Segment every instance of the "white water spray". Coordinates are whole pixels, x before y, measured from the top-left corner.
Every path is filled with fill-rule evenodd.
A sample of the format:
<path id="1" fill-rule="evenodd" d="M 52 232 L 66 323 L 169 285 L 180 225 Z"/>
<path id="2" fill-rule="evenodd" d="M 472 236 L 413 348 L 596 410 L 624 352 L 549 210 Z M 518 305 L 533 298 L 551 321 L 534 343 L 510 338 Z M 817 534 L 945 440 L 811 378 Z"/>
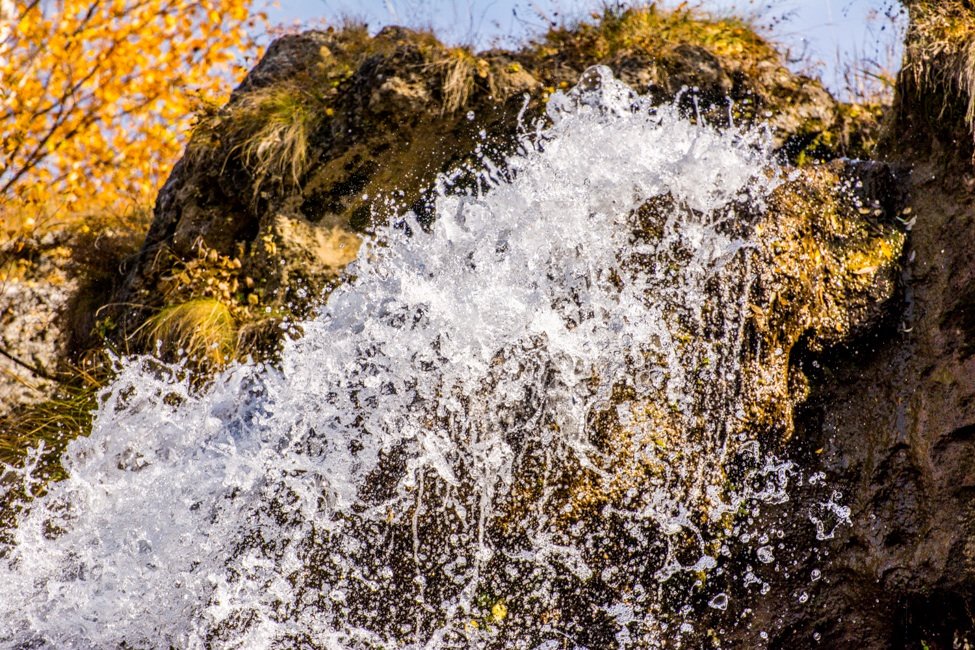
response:
<path id="1" fill-rule="evenodd" d="M 584 647 L 596 619 L 619 647 L 650 647 L 694 629 L 687 605 L 663 597 L 675 577 L 714 570 L 723 544 L 706 526 L 763 501 L 783 499 L 786 468 L 769 460 L 738 426 L 743 417 L 737 382 L 744 328 L 752 222 L 778 175 L 759 132 L 694 125 L 671 107 L 653 108 L 602 68 L 589 71 L 580 87 L 549 102 L 550 122 L 499 170 L 488 164 L 478 194 L 441 194 L 429 233 L 409 215 L 364 247 L 346 282 L 284 350 L 279 368 L 250 363 L 231 367 L 204 390 L 193 390 L 181 371 L 144 358 L 129 360 L 102 398 L 91 435 L 72 442 L 63 460 L 68 476 L 25 508 L 0 555 L 0 641 L 10 647 L 298 647 L 349 648 Z M 727 595 L 713 594 L 712 607 L 727 608 Z M 8 469 L 8 478 L 28 479 L 29 471 Z M 748 481 L 728 477 L 744 465 Z"/>

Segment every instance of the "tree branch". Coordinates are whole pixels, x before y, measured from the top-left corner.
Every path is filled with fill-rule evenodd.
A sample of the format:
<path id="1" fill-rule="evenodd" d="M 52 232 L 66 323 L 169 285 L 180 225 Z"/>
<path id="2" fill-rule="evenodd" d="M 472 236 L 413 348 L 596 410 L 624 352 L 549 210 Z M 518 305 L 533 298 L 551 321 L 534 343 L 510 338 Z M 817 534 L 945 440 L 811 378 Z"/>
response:
<path id="1" fill-rule="evenodd" d="M 30 364 L 22 360 L 9 352 L 0 346 L 0 355 L 8 359 L 17 365 L 27 370 L 36 376 L 46 380 L 58 383 L 63 383 L 63 380 L 49 373 L 42 367 L 38 364 Z"/>

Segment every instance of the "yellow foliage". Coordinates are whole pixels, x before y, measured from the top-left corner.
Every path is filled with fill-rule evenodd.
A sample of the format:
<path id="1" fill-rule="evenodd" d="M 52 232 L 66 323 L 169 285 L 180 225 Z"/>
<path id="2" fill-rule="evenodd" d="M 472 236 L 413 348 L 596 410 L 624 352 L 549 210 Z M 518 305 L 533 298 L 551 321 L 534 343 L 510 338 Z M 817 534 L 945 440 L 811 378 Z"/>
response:
<path id="1" fill-rule="evenodd" d="M 44 204 L 75 213 L 148 202 L 178 156 L 191 113 L 202 97 L 222 98 L 256 52 L 247 32 L 265 17 L 254 9 L 255 0 L 115 0 L 95 3 L 90 0 L 30 0 L 13 3 L 12 15 L 0 16 L 0 214 L 5 220 L 26 207 Z"/>

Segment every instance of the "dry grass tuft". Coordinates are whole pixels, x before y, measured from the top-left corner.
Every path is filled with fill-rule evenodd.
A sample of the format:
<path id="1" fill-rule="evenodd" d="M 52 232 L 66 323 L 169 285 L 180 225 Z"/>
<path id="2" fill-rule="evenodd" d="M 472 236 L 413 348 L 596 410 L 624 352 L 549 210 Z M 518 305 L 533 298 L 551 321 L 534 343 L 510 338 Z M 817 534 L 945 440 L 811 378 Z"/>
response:
<path id="1" fill-rule="evenodd" d="M 607 9 L 600 14 L 594 14 L 595 22 L 552 28 L 535 48 L 538 54 L 551 54 L 577 61 L 607 60 L 622 52 L 639 53 L 654 59 L 662 58 L 671 49 L 680 45 L 693 45 L 706 48 L 715 55 L 729 60 L 747 69 L 762 61 L 779 61 L 779 56 L 772 44 L 761 37 L 753 26 L 743 19 L 734 17 L 711 18 L 683 5 L 673 10 L 660 9 L 655 2 L 646 5 L 619 10 Z"/>
<path id="2" fill-rule="evenodd" d="M 221 152 L 225 167 L 232 158 L 237 158 L 251 176 L 254 197 L 269 183 L 282 187 L 296 187 L 309 167 L 309 146 L 312 135 L 326 114 L 326 107 L 311 91 L 294 84 L 284 84 L 260 89 L 240 95 L 239 99 L 224 109 L 207 106 L 202 107 L 197 117 L 191 141 L 187 148 L 187 158 L 194 164 L 213 159 L 217 150 Z"/>
<path id="3" fill-rule="evenodd" d="M 0 462 L 17 465 L 27 450 L 36 447 L 43 440 L 45 451 L 57 457 L 71 439 L 89 432 L 97 393 L 100 385 L 85 384 L 80 386 L 72 385 L 61 387 L 56 395 L 50 399 L 18 409 L 0 424 Z"/>
<path id="4" fill-rule="evenodd" d="M 307 169 L 309 160 L 308 149 L 311 133 L 321 120 L 322 110 L 316 110 L 313 100 L 307 92 L 296 88 L 284 87 L 273 87 L 266 90 L 245 94 L 236 108 L 229 135 L 245 166 L 255 180 L 255 193 L 265 180 L 287 184 L 298 185 L 300 179 Z"/>
<path id="5" fill-rule="evenodd" d="M 75 367 L 69 376 L 65 375 L 52 396 L 40 402 L 21 406 L 0 419 L 0 463 L 16 467 L 22 466 L 31 450 L 36 450 L 39 455 L 35 473 L 40 480 L 57 480 L 65 476 L 59 460 L 66 446 L 72 439 L 89 433 L 99 391 L 108 383 L 111 374 L 107 363 L 90 371 Z"/>
<path id="6" fill-rule="evenodd" d="M 0 503 L 0 545 L 5 541 L 4 535 L 14 524 L 23 506 L 31 500 L 44 494 L 50 482 L 64 479 L 66 475 L 61 459 L 69 443 L 75 438 L 89 434 L 101 391 L 113 378 L 112 365 L 106 357 L 103 362 L 87 369 L 75 365 L 60 374 L 57 389 L 46 399 L 37 403 L 22 405 L 0 418 L 0 480 L 6 483 Z M 7 473 L 7 467 L 26 470 L 26 475 L 18 477 L 16 472 Z"/>
<path id="7" fill-rule="evenodd" d="M 209 298 L 201 298 L 165 307 L 151 318 L 135 333 L 147 347 L 157 349 L 160 355 L 166 357 L 184 358 L 204 368 L 218 368 L 235 358 L 237 335 L 237 325 L 229 307 L 217 300 Z"/>
<path id="8" fill-rule="evenodd" d="M 445 56 L 431 65 L 440 71 L 441 78 L 442 98 L 441 115 L 454 113 L 466 105 L 474 89 L 477 76 L 486 80 L 490 74 L 487 61 L 476 56 L 466 48 L 453 48 L 446 51 Z"/>
<path id="9" fill-rule="evenodd" d="M 909 4 L 911 21 L 907 37 L 905 56 L 905 72 L 911 76 L 915 87 L 922 93 L 932 89 L 945 89 L 944 100 L 941 110 L 943 118 L 951 94 L 965 102 L 964 120 L 970 130 L 975 134 L 975 6 L 967 0 L 929 1 L 925 0 Z"/>

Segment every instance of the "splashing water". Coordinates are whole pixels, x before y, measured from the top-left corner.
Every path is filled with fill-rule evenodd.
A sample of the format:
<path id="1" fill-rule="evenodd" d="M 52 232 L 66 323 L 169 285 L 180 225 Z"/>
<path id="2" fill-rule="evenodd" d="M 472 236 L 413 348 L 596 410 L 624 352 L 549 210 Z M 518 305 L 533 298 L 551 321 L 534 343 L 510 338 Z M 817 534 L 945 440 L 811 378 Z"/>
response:
<path id="1" fill-rule="evenodd" d="M 783 498 L 789 468 L 766 455 L 743 426 L 740 367 L 754 220 L 779 174 L 759 132 L 694 125 L 671 107 L 653 107 L 598 67 L 570 92 L 551 97 L 549 119 L 501 169 L 488 162 L 477 192 L 440 194 L 429 232 L 408 215 L 364 247 L 347 283 L 335 291 L 298 340 L 287 342 L 278 368 L 249 363 L 229 368 L 204 390 L 193 389 L 182 371 L 145 358 L 130 360 L 102 398 L 91 435 L 72 442 L 63 460 L 68 476 L 24 508 L 0 558 L 0 640 L 15 647 L 272 647 L 385 648 L 654 646 L 692 630 L 690 597 L 678 597 L 701 572 L 714 571 L 737 513 Z M 728 596 L 705 593 L 703 602 L 724 610 Z"/>

